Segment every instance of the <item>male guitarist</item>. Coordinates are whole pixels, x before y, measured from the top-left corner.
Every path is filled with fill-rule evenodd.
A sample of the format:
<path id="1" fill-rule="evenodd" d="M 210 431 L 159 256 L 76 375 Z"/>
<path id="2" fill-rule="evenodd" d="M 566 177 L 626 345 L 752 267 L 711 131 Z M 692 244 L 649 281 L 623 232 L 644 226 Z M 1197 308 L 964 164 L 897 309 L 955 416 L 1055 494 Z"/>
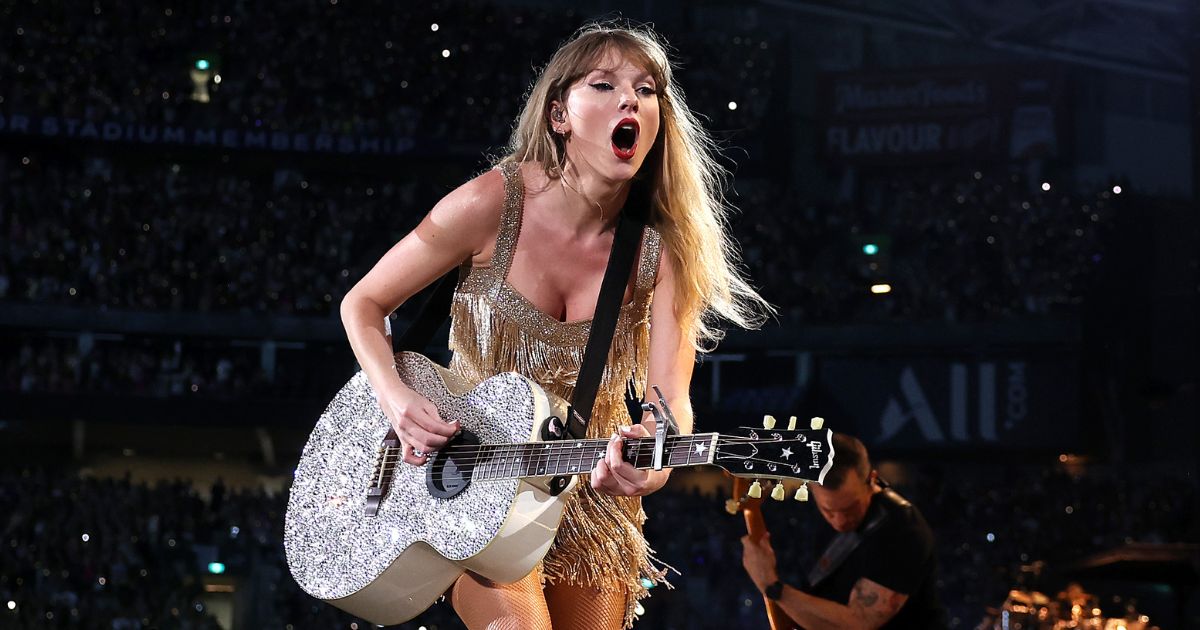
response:
<path id="1" fill-rule="evenodd" d="M 756 540 L 743 536 L 743 564 L 751 578 L 768 599 L 774 600 L 795 622 L 809 630 L 868 628 L 945 628 L 945 615 L 936 593 L 936 569 L 933 533 L 917 508 L 889 488 L 871 467 L 866 448 L 857 438 L 835 433 L 833 439 L 835 460 L 823 486 L 814 486 L 811 494 L 825 520 L 836 531 L 816 565 L 809 571 L 804 588 L 782 584 L 776 570 L 776 557 L 768 535 Z"/>

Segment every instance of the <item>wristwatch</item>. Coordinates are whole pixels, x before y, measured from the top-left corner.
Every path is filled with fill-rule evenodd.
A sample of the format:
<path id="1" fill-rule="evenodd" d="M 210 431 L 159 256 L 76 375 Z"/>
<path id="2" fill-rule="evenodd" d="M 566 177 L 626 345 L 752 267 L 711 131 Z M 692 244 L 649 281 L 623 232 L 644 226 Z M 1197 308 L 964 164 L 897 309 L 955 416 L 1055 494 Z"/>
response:
<path id="1" fill-rule="evenodd" d="M 784 584 L 781 580 L 777 580 L 766 587 L 763 591 L 764 596 L 771 600 L 779 600 L 782 594 Z"/>

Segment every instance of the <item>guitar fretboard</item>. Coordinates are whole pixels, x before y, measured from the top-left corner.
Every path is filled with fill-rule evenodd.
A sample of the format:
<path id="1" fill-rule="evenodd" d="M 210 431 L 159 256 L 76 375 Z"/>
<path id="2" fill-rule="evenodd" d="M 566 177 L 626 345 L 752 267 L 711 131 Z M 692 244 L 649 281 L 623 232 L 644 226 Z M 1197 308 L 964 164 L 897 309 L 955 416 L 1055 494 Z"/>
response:
<path id="1" fill-rule="evenodd" d="M 447 455 L 461 465 L 474 465 L 472 477 L 476 479 L 498 479 L 565 475 L 590 472 L 598 459 L 605 456 L 610 440 L 591 439 L 511 444 L 463 445 L 452 447 Z M 672 435 L 665 439 L 662 462 L 664 467 L 681 467 L 712 463 L 717 433 L 692 435 Z M 641 470 L 653 467 L 654 438 L 626 439 L 623 446 L 623 459 Z"/>

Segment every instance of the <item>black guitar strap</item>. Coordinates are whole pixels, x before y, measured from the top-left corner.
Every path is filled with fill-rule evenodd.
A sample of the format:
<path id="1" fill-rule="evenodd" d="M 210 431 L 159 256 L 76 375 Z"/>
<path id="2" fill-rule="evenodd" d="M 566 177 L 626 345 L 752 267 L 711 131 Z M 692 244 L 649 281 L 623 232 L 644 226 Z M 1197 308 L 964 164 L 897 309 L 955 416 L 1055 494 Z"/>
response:
<path id="1" fill-rule="evenodd" d="M 831 541 L 822 555 L 807 575 L 808 584 L 810 589 L 814 588 L 820 583 L 829 577 L 847 560 L 854 550 L 858 548 L 864 540 L 876 531 L 887 519 L 889 515 L 889 509 L 880 509 L 866 524 L 857 531 L 837 534 Z M 887 500 L 901 502 L 904 500 L 886 487 L 884 491 Z"/>
<path id="2" fill-rule="evenodd" d="M 631 214 L 643 215 L 640 210 L 628 204 L 620 216 L 612 248 L 603 280 L 585 351 L 568 414 L 567 431 L 575 439 L 585 438 L 602 376 L 611 349 L 611 345 L 630 273 L 643 234 L 644 222 Z M 630 202 L 638 191 L 630 191 Z"/>

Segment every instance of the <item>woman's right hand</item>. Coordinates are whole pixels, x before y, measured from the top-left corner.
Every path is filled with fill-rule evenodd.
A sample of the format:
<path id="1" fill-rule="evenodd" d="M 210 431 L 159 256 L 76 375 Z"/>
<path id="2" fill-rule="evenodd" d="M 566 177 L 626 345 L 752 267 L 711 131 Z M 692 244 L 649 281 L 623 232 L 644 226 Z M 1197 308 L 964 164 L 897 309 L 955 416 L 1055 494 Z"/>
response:
<path id="1" fill-rule="evenodd" d="M 385 329 L 386 318 L 402 304 L 449 271 L 478 256 L 490 261 L 504 206 L 505 180 L 500 170 L 490 170 L 457 189 L 442 199 L 415 229 L 389 250 L 343 297 L 339 311 L 355 358 L 367 375 L 376 397 L 403 447 L 403 461 L 417 466 L 426 463 L 429 452 L 443 447 L 460 429 L 457 423 L 445 423 L 430 402 L 403 384 L 394 371 L 394 352 Z M 414 449 L 423 455 L 413 455 Z"/>
<path id="2" fill-rule="evenodd" d="M 434 404 L 415 391 L 401 384 L 390 389 L 378 396 L 380 405 L 402 444 L 403 461 L 413 465 L 423 465 L 432 453 L 446 444 L 460 431 L 459 423 L 455 421 L 447 422 L 441 419 Z"/>

